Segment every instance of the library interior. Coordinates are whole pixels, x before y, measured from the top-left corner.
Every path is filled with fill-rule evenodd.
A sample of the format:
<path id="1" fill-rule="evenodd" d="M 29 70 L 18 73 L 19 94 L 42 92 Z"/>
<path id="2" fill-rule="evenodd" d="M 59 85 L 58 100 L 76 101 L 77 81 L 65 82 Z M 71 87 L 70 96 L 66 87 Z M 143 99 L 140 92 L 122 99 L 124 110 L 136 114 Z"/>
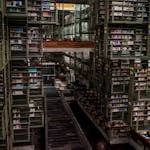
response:
<path id="1" fill-rule="evenodd" d="M 0 150 L 150 150 L 150 0 L 0 0 Z"/>

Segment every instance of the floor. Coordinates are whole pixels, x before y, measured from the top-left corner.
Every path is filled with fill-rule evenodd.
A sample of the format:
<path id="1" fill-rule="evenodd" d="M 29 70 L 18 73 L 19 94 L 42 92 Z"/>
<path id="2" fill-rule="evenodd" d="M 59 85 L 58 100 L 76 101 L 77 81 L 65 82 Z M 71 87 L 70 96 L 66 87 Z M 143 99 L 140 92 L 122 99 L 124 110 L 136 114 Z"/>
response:
<path id="1" fill-rule="evenodd" d="M 88 148 L 88 143 L 85 142 L 84 136 L 82 136 L 80 131 L 77 127 L 70 112 L 69 109 L 68 105 L 64 103 L 63 98 L 59 93 L 56 88 L 52 87 L 47 87 L 46 89 L 45 87 L 46 101 L 46 111 L 45 115 L 46 119 L 45 125 L 46 123 L 45 129 L 46 129 L 45 133 L 45 137 L 47 150 L 92 150 Z"/>

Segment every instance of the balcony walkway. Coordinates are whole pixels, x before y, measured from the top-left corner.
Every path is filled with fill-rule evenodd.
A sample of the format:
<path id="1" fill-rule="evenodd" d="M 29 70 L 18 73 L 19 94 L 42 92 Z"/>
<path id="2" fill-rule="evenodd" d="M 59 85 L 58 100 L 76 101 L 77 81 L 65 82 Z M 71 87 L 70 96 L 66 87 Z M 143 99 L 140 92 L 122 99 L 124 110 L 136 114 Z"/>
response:
<path id="1" fill-rule="evenodd" d="M 58 93 L 55 87 L 45 87 L 46 101 L 46 107 L 45 105 L 46 110 L 45 115 L 46 113 L 45 120 L 45 126 L 46 124 L 45 130 L 46 146 L 46 150 L 91 150 L 91 147 L 88 142 L 80 127 L 74 117 L 69 107 Z"/>
<path id="2" fill-rule="evenodd" d="M 91 41 L 44 41 L 43 44 L 43 52 L 78 52 L 87 51 L 91 51 L 92 49 L 93 47 L 94 49 L 94 43 Z"/>

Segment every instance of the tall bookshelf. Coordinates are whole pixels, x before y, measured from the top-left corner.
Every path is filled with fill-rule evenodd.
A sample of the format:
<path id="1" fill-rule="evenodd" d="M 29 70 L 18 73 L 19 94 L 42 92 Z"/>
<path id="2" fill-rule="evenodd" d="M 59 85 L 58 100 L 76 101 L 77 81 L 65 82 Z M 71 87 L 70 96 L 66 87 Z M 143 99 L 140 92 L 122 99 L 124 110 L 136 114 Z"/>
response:
<path id="1" fill-rule="evenodd" d="M 9 73 L 8 75 L 7 70 L 9 68 L 5 67 L 5 69 L 1 70 L 0 73 L 0 149 L 8 150 L 9 149 L 11 150 L 12 145 L 11 134 L 11 129 L 9 128 L 10 126 L 10 122 L 11 116 L 10 118 L 11 112 L 10 105 L 8 101 L 10 100 L 9 95 L 9 88 L 7 84 L 8 84 L 9 76 L 8 78 Z"/>
<path id="2" fill-rule="evenodd" d="M 56 1 L 54 0 L 30 0 L 32 1 L 28 1 L 28 10 L 27 8 L 28 16 L 28 22 L 30 23 L 39 24 L 43 23 L 41 24 L 56 24 L 57 20 L 57 14 L 56 5 Z"/>
<path id="3" fill-rule="evenodd" d="M 18 142 L 23 142 L 30 141 L 29 119 L 28 116 L 29 106 L 28 87 L 28 80 L 27 61 L 27 39 L 26 41 L 27 33 L 26 29 L 27 30 L 26 26 L 22 25 L 23 24 L 18 18 L 14 24 L 13 26 L 8 25 L 8 33 L 10 56 L 11 80 L 11 95 L 12 115 L 13 142 L 15 143 Z M 24 23 L 26 22 L 24 19 Z"/>
<path id="4" fill-rule="evenodd" d="M 71 69 L 75 70 L 74 71 L 74 74 L 77 74 L 82 76 L 85 77 L 85 78 L 90 80 L 90 73 L 91 67 L 90 69 L 91 63 L 91 58 L 89 50 L 87 53 L 87 51 L 85 52 L 69 52 L 63 53 L 64 57 L 64 61 L 65 65 Z"/>
<path id="5" fill-rule="evenodd" d="M 64 15 L 64 22 L 62 26 L 63 26 L 62 31 L 62 38 L 67 39 L 72 39 L 72 40 L 74 39 L 84 41 L 89 41 L 89 9 L 90 9 L 89 5 L 81 4 L 75 4 L 74 6 L 74 10 L 69 12 L 68 13 L 65 17 Z"/>
<path id="6" fill-rule="evenodd" d="M 134 66 L 135 70 L 134 83 L 133 87 L 134 87 L 133 93 L 134 92 L 133 96 L 132 107 L 132 126 L 135 131 L 143 135 L 147 135 L 145 134 L 149 131 L 150 117 L 149 111 L 150 99 L 149 101 L 150 93 L 149 83 L 150 67 L 150 60 L 144 60 L 139 59 L 135 60 Z"/>
<path id="7" fill-rule="evenodd" d="M 7 147 L 6 135 L 5 120 L 6 118 L 4 109 L 5 105 L 5 97 L 4 82 L 4 71 L 1 71 L 0 74 L 0 148 L 2 148 L 6 149 Z"/>
<path id="8" fill-rule="evenodd" d="M 40 20 L 40 18 L 41 14 L 40 16 L 41 8 L 41 1 L 35 0 L 37 1 L 32 0 L 28 2 L 28 9 L 27 7 L 28 14 L 28 22 L 36 22 Z"/>
<path id="9" fill-rule="evenodd" d="M 26 38 L 27 34 L 26 31 L 26 27 L 21 25 L 16 26 L 18 25 L 15 26 L 13 27 L 14 26 L 10 27 L 9 32 L 10 46 L 10 50 L 11 58 L 26 58 L 27 53 L 26 48 L 27 50 L 27 43 Z"/>
<path id="10" fill-rule="evenodd" d="M 42 69 L 41 64 L 41 58 L 33 57 L 29 59 L 28 60 L 28 65 L 29 83 L 29 105 L 30 111 L 29 115 L 30 123 L 30 127 L 33 128 L 39 127 L 43 127 L 44 123 L 44 103 L 43 86 L 42 74 L 41 69 Z"/>
<path id="11" fill-rule="evenodd" d="M 20 13 L 21 14 L 26 13 L 26 4 L 27 0 L 6 0 L 6 12 L 10 14 L 11 13 L 17 14 L 15 13 L 19 14 Z"/>
<path id="12" fill-rule="evenodd" d="M 3 68 L 5 64 L 5 56 L 4 41 L 4 29 L 3 31 L 4 27 L 4 13 L 3 8 L 3 4 L 1 1 L 0 6 L 0 70 L 3 69 Z"/>
<path id="13" fill-rule="evenodd" d="M 45 85 L 49 85 L 54 86 L 55 85 L 56 71 L 55 72 L 56 68 L 55 70 L 56 66 L 56 64 L 51 62 L 46 62 L 46 60 L 43 60 L 42 65 L 42 72 L 43 82 Z"/>
<path id="14" fill-rule="evenodd" d="M 8 60 L 9 62 L 8 52 L 6 49 L 5 45 L 5 41 L 4 22 L 4 1 L 1 1 L 0 4 L 0 149 L 2 149 L 7 150 L 11 148 L 11 135 L 7 133 L 9 133 L 11 132 L 9 127 L 10 125 L 10 110 L 9 99 L 10 101 L 9 94 L 9 89 L 8 85 L 9 81 L 9 72 L 7 72 L 9 67 Z"/>
<path id="15" fill-rule="evenodd" d="M 10 78 L 11 104 L 10 102 L 11 107 L 11 111 L 12 115 L 11 116 L 12 120 L 11 125 L 12 130 L 13 142 L 14 143 L 30 142 L 31 128 L 38 128 L 44 126 L 44 100 L 41 67 L 43 53 L 42 52 L 43 31 L 45 31 L 45 27 L 52 24 L 55 25 L 57 19 L 55 1 L 47 0 L 40 0 L 32 1 L 34 0 L 29 1 L 25 0 L 5 0 L 6 25 L 6 33 L 7 37 L 6 40 L 6 45 L 9 50 L 10 62 Z"/>
<path id="16" fill-rule="evenodd" d="M 44 123 L 44 96 L 43 89 L 42 68 L 42 60 L 43 54 L 42 50 L 43 46 L 42 43 L 44 39 L 52 36 L 48 34 L 48 30 L 50 26 L 56 25 L 57 19 L 56 1 L 54 0 L 30 0 L 32 1 L 28 1 L 27 18 L 27 30 L 28 42 L 27 40 L 28 50 L 27 56 L 28 58 L 28 65 L 29 85 L 29 105 L 30 111 L 29 115 L 30 121 L 30 127 L 33 128 L 39 127 L 43 127 Z"/>
<path id="17" fill-rule="evenodd" d="M 41 27 L 38 25 L 37 27 L 36 25 L 32 26 L 28 25 L 28 30 L 27 28 L 28 36 L 27 34 L 28 38 L 28 43 L 27 41 L 28 47 L 28 56 L 30 57 L 34 56 L 41 57 L 42 55 L 42 44 L 41 31 Z"/>
<path id="18" fill-rule="evenodd" d="M 29 134 L 29 119 L 28 117 L 29 107 L 28 86 L 28 78 L 27 65 L 26 60 L 11 60 L 11 81 L 12 99 L 12 112 L 13 128 L 13 132 L 14 142 L 30 141 Z"/>
<path id="19" fill-rule="evenodd" d="M 44 23 L 49 24 L 47 23 L 54 24 L 52 23 L 56 24 L 57 19 L 56 12 L 56 3 L 55 5 L 56 1 L 54 0 L 42 0 L 41 3 L 41 19 L 42 23 Z"/>
<path id="20" fill-rule="evenodd" d="M 123 143 L 127 142 L 128 134 L 130 127 L 135 129 L 138 133 L 144 134 L 148 131 L 149 117 L 149 74 L 149 33 L 148 29 L 149 21 L 149 1 L 145 0 L 144 1 L 136 0 L 116 1 L 118 0 L 99 0 L 99 7 L 93 6 L 95 9 L 96 19 L 95 32 L 95 46 L 93 64 L 94 68 L 94 77 L 99 84 L 101 97 L 100 100 L 105 107 L 102 112 L 104 116 L 105 124 L 104 128 L 106 132 L 107 137 L 109 137 L 109 141 L 113 143 L 119 142 Z M 98 73 L 97 69 L 101 71 Z M 100 75 L 101 80 L 98 79 Z"/>
<path id="21" fill-rule="evenodd" d="M 1 59 L 0 64 L 0 71 L 3 67 L 3 54 L 2 41 L 2 12 L 0 9 L 0 29 L 1 33 L 0 38 L 0 61 Z M 1 9 L 1 6 L 0 8 Z"/>

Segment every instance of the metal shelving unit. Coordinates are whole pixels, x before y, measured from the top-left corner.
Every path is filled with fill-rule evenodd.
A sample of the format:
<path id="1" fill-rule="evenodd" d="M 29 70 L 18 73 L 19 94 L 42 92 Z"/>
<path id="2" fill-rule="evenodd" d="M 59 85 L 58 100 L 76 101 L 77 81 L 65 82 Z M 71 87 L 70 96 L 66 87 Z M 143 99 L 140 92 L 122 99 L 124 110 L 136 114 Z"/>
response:
<path id="1" fill-rule="evenodd" d="M 3 6 L 3 2 L 1 2 L 0 5 L 0 70 L 4 69 L 4 67 L 6 64 L 5 54 L 4 39 L 4 13 Z"/>
<path id="2" fill-rule="evenodd" d="M 130 127 L 140 134 L 146 137 L 146 132 L 149 131 L 150 117 L 150 37 L 150 0 L 89 0 L 90 7 L 86 8 L 81 7 L 86 5 L 80 5 L 71 17 L 72 22 L 65 22 L 64 28 L 72 28 L 68 33 L 62 33 L 63 38 L 73 38 L 77 39 L 85 34 L 94 33 L 94 35 L 88 35 L 88 39 L 96 41 L 93 53 L 93 62 L 88 63 L 89 59 L 85 60 L 84 53 L 67 53 L 63 54 L 70 60 L 65 65 L 74 70 L 76 75 L 78 75 L 83 84 L 87 84 L 84 97 L 80 97 L 79 103 L 91 119 L 96 125 L 106 138 L 111 144 L 124 143 L 128 143 L 128 135 Z M 44 123 L 44 97 L 42 81 L 42 73 L 43 41 L 47 39 L 52 40 L 56 35 L 54 30 L 58 23 L 58 11 L 56 5 L 56 0 L 6 0 L 0 2 L 0 80 L 0 149 L 4 149 L 11 150 L 13 138 L 13 143 L 24 142 L 30 142 L 30 128 L 36 128 L 43 127 Z M 91 91 L 88 89 L 89 85 L 93 88 Z M 84 88 L 79 90 L 84 90 Z"/>
<path id="3" fill-rule="evenodd" d="M 33 57 L 29 59 L 28 64 L 29 83 L 29 104 L 30 112 L 29 116 L 30 120 L 30 126 L 31 128 L 42 127 L 44 126 L 44 99 L 43 86 L 42 73 L 42 69 L 40 57 L 38 58 Z"/>
<path id="4" fill-rule="evenodd" d="M 46 27 L 51 25 L 55 25 L 57 20 L 55 1 L 47 0 L 41 0 L 33 1 L 21 0 L 15 1 L 5 0 L 6 34 L 6 41 L 6 45 L 9 49 L 10 65 L 10 75 L 11 79 L 10 86 L 11 96 L 11 101 L 10 105 L 12 116 L 11 115 L 12 121 L 11 126 L 12 130 L 13 142 L 14 143 L 30 142 L 31 128 L 35 128 L 44 127 L 44 98 L 42 78 L 41 66 L 43 53 L 42 50 L 43 46 L 42 43 L 44 39 L 43 35 Z"/>
<path id="5" fill-rule="evenodd" d="M 89 53 L 85 52 L 68 52 L 70 53 L 66 53 L 62 54 L 64 55 L 64 61 L 65 65 L 69 67 L 70 69 L 74 70 L 74 74 L 75 76 L 77 75 L 82 76 L 87 79 L 87 83 L 91 78 L 91 74 L 90 76 L 91 70 L 91 66 L 90 68 L 92 61 L 90 57 L 90 51 Z"/>
<path id="6" fill-rule="evenodd" d="M 7 148 L 6 135 L 7 130 L 5 126 L 5 120 L 6 118 L 4 109 L 5 105 L 5 96 L 4 83 L 5 85 L 4 80 L 4 71 L 1 71 L 0 74 L 0 139 L 1 145 L 0 143 L 0 148 L 4 148 L 5 149 Z"/>
<path id="7" fill-rule="evenodd" d="M 64 15 L 64 23 L 61 24 L 63 24 L 62 31 L 62 38 L 67 39 L 72 39 L 84 41 L 89 41 L 90 36 L 89 35 L 89 9 L 90 9 L 89 5 L 83 4 L 75 4 L 74 6 L 74 10 L 69 12 L 68 13 L 65 17 Z M 63 9 L 62 11 L 64 11 Z"/>
<path id="8" fill-rule="evenodd" d="M 54 0 L 37 0 L 35 1 L 31 0 L 33 1 L 28 1 L 28 13 L 27 22 L 28 30 L 27 28 L 28 38 L 28 63 L 29 83 L 29 95 L 30 121 L 30 126 L 31 128 L 42 127 L 44 126 L 44 98 L 43 87 L 42 68 L 42 60 L 43 54 L 42 50 L 43 48 L 43 44 L 42 44 L 45 39 L 50 36 L 48 32 L 50 27 L 56 25 L 58 20 L 57 19 L 58 15 L 57 17 L 56 1 Z"/>
<path id="9" fill-rule="evenodd" d="M 14 21 L 14 25 L 12 26 L 9 25 L 9 22 L 13 21 L 8 19 L 7 17 L 8 21 L 8 38 L 9 42 L 10 58 L 10 66 L 11 70 L 10 74 L 11 78 L 11 101 L 12 121 L 13 141 L 14 143 L 19 142 L 29 142 L 30 140 L 29 120 L 28 114 L 29 108 L 28 84 L 27 55 L 27 39 L 26 41 L 27 34 L 26 30 L 27 30 L 26 26 L 21 24 L 27 23 L 26 22 L 26 20 L 18 20 Z"/>
<path id="10" fill-rule="evenodd" d="M 11 150 L 11 134 L 7 134 L 11 132 L 9 128 L 10 122 L 9 123 L 10 117 L 10 109 L 6 109 L 9 108 L 10 108 L 9 101 L 9 89 L 8 85 L 9 79 L 9 74 L 8 70 L 9 66 L 8 61 L 9 61 L 8 52 L 6 49 L 5 44 L 5 34 L 4 27 L 5 29 L 4 22 L 4 1 L 1 1 L 0 4 L 0 149 L 6 150 L 10 149 Z"/>
<path id="11" fill-rule="evenodd" d="M 42 72 L 43 82 L 45 85 L 49 85 L 54 86 L 55 85 L 56 71 L 55 72 L 56 68 L 56 64 L 52 62 L 44 62 L 44 61 L 43 59 L 42 66 Z"/>
<path id="12" fill-rule="evenodd" d="M 102 107 L 107 108 L 102 111 L 105 118 L 105 129 L 107 131 L 110 142 L 116 140 L 115 142 L 120 141 L 124 143 L 128 142 L 129 127 L 133 127 L 137 132 L 144 134 L 148 131 L 149 117 L 148 111 L 149 107 L 149 91 L 150 93 L 149 84 L 149 34 L 148 30 L 149 22 L 149 1 L 129 0 L 125 1 L 109 0 L 100 0 L 94 2 L 96 3 L 92 5 L 95 9 L 95 13 L 96 21 L 96 26 L 94 23 L 95 33 L 95 46 L 93 62 L 94 69 L 93 72 L 94 83 L 99 82 L 99 89 L 101 97 L 100 99 Z M 138 105 L 142 104 L 141 109 L 138 109 Z M 99 7 L 94 5 L 99 3 Z M 100 76 L 101 80 L 97 80 Z"/>
<path id="13" fill-rule="evenodd" d="M 12 104 L 12 113 L 13 131 L 13 142 L 29 142 L 30 140 L 30 132 L 29 128 L 30 126 L 28 113 L 29 111 L 29 101 L 28 82 L 28 77 L 27 64 L 25 59 L 23 60 L 12 60 L 11 63 L 11 84 L 12 98 L 11 96 Z"/>
<path id="14" fill-rule="evenodd" d="M 6 3 L 6 12 L 9 13 L 25 13 L 26 11 L 25 5 L 26 1 L 27 0 L 18 0 L 20 1 L 15 0 L 11 1 L 13 0 L 7 0 Z"/>

